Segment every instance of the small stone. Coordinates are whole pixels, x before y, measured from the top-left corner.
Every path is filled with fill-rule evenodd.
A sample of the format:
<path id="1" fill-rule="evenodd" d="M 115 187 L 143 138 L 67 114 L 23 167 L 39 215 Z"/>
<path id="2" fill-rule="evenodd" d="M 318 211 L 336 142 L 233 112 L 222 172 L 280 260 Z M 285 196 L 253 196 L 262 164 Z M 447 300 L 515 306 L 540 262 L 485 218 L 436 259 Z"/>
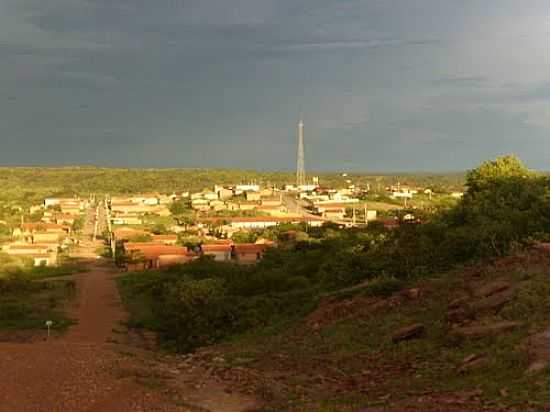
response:
<path id="1" fill-rule="evenodd" d="M 492 324 L 464 327 L 455 329 L 455 332 L 464 337 L 472 339 L 488 337 L 489 336 L 496 336 L 505 333 L 509 332 L 523 326 L 523 322 L 513 321 L 505 321 L 501 322 L 497 322 Z"/>
<path id="2" fill-rule="evenodd" d="M 506 281 L 495 281 L 485 285 L 474 291 L 474 296 L 479 297 L 488 297 L 494 294 L 505 290 L 511 288 L 511 283 Z"/>
<path id="3" fill-rule="evenodd" d="M 392 336 L 392 342 L 397 343 L 406 340 L 417 338 L 421 337 L 425 332 L 425 328 L 423 324 L 417 323 L 418 324 L 413 324 L 402 328 L 397 330 Z"/>

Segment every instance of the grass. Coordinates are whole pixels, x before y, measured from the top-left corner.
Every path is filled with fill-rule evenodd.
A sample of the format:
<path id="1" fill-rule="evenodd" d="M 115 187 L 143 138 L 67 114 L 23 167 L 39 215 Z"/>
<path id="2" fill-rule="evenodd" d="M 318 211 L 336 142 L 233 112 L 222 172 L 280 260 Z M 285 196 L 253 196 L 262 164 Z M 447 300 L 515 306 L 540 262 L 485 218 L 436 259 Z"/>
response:
<path id="1" fill-rule="evenodd" d="M 302 322 L 295 323 L 284 330 L 276 330 L 267 335 L 261 330 L 243 335 L 217 347 L 232 367 L 244 367 L 268 380 L 262 384 L 250 382 L 267 402 L 266 410 L 306 410 L 311 411 L 350 410 L 387 403 L 387 394 L 394 400 L 425 391 L 442 392 L 456 392 L 481 389 L 485 400 L 516 406 L 529 404 L 534 407 L 550 404 L 550 376 L 546 374 L 532 376 L 524 374 L 528 364 L 527 355 L 519 347 L 529 334 L 550 326 L 550 313 L 544 308 L 550 300 L 550 286 L 547 275 L 538 267 L 520 267 L 485 273 L 481 281 L 504 278 L 522 284 L 517 296 L 498 313 L 479 314 L 480 321 L 521 320 L 526 326 L 501 336 L 468 341 L 455 341 L 445 320 L 448 303 L 459 296 L 468 294 L 470 282 L 475 281 L 453 273 L 415 285 L 426 291 L 426 295 L 418 300 L 395 299 L 395 305 L 381 307 L 377 309 L 371 303 L 382 300 L 369 297 L 351 313 L 331 321 L 317 330 Z M 403 326 L 419 322 L 427 326 L 424 338 L 394 344 L 390 339 L 392 332 Z M 466 356 L 485 353 L 488 357 L 488 365 L 460 374 L 457 369 Z M 349 300 L 366 298 L 359 295 Z"/>
<path id="2" fill-rule="evenodd" d="M 41 329 L 45 329 L 45 322 L 49 320 L 53 321 L 52 331 L 61 332 L 74 322 L 65 316 L 63 309 L 66 303 L 75 295 L 75 281 L 38 282 L 32 282 L 25 278 L 7 278 L 0 280 L 0 331 L 11 331 Z"/>

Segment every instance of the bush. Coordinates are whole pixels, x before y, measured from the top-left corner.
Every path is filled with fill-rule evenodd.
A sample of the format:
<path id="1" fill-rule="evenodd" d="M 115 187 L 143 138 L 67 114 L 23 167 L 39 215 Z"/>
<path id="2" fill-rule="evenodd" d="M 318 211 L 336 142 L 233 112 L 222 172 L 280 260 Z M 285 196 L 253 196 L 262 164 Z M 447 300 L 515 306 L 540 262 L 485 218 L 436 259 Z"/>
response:
<path id="1" fill-rule="evenodd" d="M 221 280 L 215 279 L 205 279 L 193 281 L 179 281 L 161 286 L 157 290 L 159 304 L 153 308 L 156 317 L 160 324 L 160 330 L 164 338 L 173 342 L 179 351 L 189 351 L 199 346 L 216 342 L 227 334 L 227 330 L 231 329 L 233 322 L 231 310 L 224 302 L 225 294 L 225 289 Z"/>

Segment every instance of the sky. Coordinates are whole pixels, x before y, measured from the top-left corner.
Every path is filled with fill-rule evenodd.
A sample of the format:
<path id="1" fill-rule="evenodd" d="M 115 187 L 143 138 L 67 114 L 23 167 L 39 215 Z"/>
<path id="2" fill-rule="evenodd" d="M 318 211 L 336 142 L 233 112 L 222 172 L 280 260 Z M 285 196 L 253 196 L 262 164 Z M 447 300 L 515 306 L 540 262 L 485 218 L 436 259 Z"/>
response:
<path id="1" fill-rule="evenodd" d="M 0 165 L 89 165 L 135 167 L 208 167 L 292 170 L 296 163 L 296 124 L 301 115 L 305 123 L 306 169 L 322 171 L 451 171 L 472 168 L 482 161 L 513 152 L 532 168 L 550 170 L 550 2 L 546 0 L 58 0 L 0 0 Z"/>

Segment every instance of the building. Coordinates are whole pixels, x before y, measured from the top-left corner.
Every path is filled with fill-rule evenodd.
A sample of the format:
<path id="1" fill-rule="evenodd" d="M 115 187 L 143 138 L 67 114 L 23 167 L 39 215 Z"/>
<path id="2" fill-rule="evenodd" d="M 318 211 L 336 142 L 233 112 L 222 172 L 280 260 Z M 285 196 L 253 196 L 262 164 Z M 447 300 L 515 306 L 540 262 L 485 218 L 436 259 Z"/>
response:
<path id="1" fill-rule="evenodd" d="M 239 184 L 241 185 L 236 185 L 235 190 L 238 193 L 242 193 L 250 191 L 257 192 L 261 191 L 260 190 L 260 186 L 256 184 Z"/>
<path id="2" fill-rule="evenodd" d="M 152 242 L 135 243 L 129 242 L 124 245 L 126 254 L 128 261 L 127 266 L 129 270 L 157 269 L 171 266 L 179 264 L 184 264 L 197 256 L 189 252 L 187 247 L 166 245 L 162 243 Z"/>
<path id="3" fill-rule="evenodd" d="M 116 216 L 111 218 L 111 220 L 112 224 L 117 225 L 142 225 L 144 220 L 140 217 L 135 215 L 125 215 L 127 216 L 121 215 L 123 216 Z"/>
<path id="4" fill-rule="evenodd" d="M 283 224 L 298 224 L 305 223 L 313 227 L 321 227 L 327 220 L 320 217 L 314 216 L 263 216 L 261 217 L 225 217 L 215 218 L 217 217 L 199 219 L 199 225 L 221 225 L 225 223 L 232 229 L 240 230 L 263 229 Z"/>
<path id="5" fill-rule="evenodd" d="M 246 191 L 245 193 L 245 197 L 247 201 L 252 202 L 259 202 L 261 199 L 261 194 L 258 192 L 250 191 Z"/>
<path id="6" fill-rule="evenodd" d="M 342 207 L 337 207 L 339 208 L 322 208 L 321 216 L 325 218 L 326 219 L 334 221 L 339 221 L 344 220 L 346 213 L 346 209 Z"/>
<path id="7" fill-rule="evenodd" d="M 58 261 L 58 249 L 57 245 L 39 244 L 33 244 L 11 243 L 2 247 L 3 252 L 9 255 L 28 258 L 33 260 L 33 266 L 56 266 Z"/>
<path id="8" fill-rule="evenodd" d="M 266 244 L 235 244 L 233 248 L 236 260 L 240 263 L 246 264 L 255 263 L 261 260 L 265 252 L 270 246 Z"/>
<path id="9" fill-rule="evenodd" d="M 201 247 L 202 254 L 205 256 L 212 256 L 215 261 L 224 261 L 226 262 L 231 260 L 232 256 L 232 244 L 203 244 Z"/>

